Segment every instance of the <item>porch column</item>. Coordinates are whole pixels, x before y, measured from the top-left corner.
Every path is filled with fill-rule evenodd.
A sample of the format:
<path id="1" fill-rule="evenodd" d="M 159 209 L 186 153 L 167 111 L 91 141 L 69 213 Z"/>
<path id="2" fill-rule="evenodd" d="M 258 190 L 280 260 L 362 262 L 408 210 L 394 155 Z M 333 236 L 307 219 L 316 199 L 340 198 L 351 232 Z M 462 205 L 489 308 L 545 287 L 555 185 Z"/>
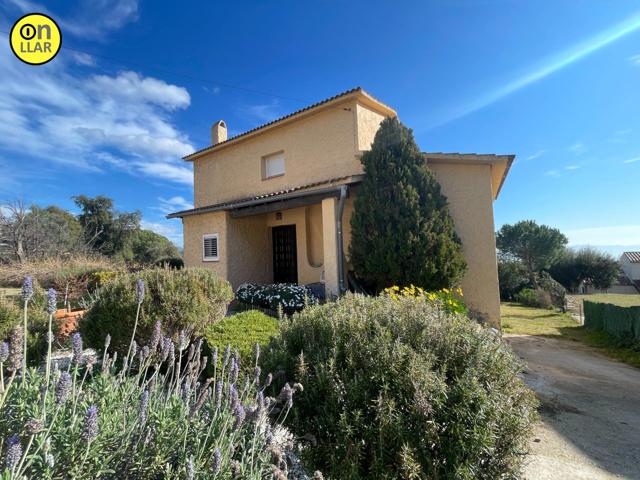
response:
<path id="1" fill-rule="evenodd" d="M 325 284 L 325 289 L 327 297 L 332 296 L 337 296 L 339 293 L 338 266 L 336 236 L 336 206 L 337 202 L 336 198 L 330 197 L 322 200 L 323 241 L 323 248 L 324 260 L 323 260 Z"/>

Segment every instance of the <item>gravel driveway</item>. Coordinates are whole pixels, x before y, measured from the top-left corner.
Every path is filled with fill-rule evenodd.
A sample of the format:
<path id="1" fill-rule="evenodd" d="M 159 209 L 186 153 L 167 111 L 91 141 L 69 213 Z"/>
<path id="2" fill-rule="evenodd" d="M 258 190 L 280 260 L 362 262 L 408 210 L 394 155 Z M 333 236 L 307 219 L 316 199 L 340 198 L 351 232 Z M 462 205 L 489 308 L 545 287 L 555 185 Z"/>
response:
<path id="1" fill-rule="evenodd" d="M 537 394 L 541 401 L 541 422 L 536 429 L 525 468 L 526 480 L 575 479 L 595 480 L 620 478 L 640 479 L 640 370 L 608 359 L 592 349 L 576 342 L 535 336 L 505 334 L 505 338 L 517 354 L 527 362 L 528 368 L 525 374 L 525 381 Z"/>

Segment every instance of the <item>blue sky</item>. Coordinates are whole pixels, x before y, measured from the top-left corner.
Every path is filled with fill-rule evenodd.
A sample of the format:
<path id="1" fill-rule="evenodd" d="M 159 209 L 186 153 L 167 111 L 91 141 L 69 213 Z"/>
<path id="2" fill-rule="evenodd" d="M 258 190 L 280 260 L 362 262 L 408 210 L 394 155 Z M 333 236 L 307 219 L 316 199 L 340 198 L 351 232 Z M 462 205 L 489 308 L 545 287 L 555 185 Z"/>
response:
<path id="1" fill-rule="evenodd" d="M 48 1 L 0 0 L 0 198 L 73 207 L 71 196 L 79 194 L 112 196 L 120 210 L 142 210 L 145 225 L 181 243 L 180 221 L 163 219 L 166 212 L 187 207 L 192 203 L 191 170 L 179 157 L 208 144 L 210 123 L 222 117 L 234 135 L 306 105 L 358 85 L 397 110 L 402 121 L 414 130 L 419 145 L 426 151 L 512 153 L 518 156 L 495 207 L 496 226 L 530 218 L 562 229 L 574 244 L 640 246 L 640 215 L 638 207 L 640 176 L 640 5 L 637 1 L 515 0 L 475 0 L 307 2 L 188 2 L 137 0 Z M 62 26 L 63 49 L 54 61 L 39 68 L 22 64 L 9 51 L 7 33 L 18 16 L 35 11 L 49 13 Z"/>

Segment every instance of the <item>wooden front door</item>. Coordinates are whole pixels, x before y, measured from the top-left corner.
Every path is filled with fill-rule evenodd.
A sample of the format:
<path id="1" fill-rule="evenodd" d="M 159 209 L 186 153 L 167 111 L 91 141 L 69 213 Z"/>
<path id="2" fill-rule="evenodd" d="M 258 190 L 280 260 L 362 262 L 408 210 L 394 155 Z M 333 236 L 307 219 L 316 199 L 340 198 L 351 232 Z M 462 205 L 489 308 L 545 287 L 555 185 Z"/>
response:
<path id="1" fill-rule="evenodd" d="M 296 228 L 295 225 L 272 227 L 273 264 L 274 283 L 297 283 L 298 279 L 297 268 Z"/>

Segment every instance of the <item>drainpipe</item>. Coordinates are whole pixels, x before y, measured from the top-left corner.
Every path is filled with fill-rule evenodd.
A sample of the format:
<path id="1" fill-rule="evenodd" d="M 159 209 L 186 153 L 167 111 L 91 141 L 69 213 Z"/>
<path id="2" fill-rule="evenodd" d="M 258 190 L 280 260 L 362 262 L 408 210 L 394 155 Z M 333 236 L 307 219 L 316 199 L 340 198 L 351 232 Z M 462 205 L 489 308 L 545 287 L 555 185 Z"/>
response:
<path id="1" fill-rule="evenodd" d="M 339 195 L 336 213 L 336 244 L 337 264 L 339 288 L 339 294 L 341 295 L 346 292 L 344 280 L 344 256 L 342 223 L 345 200 L 346 200 L 348 192 L 348 186 L 343 184 L 340 188 L 340 195 Z"/>

